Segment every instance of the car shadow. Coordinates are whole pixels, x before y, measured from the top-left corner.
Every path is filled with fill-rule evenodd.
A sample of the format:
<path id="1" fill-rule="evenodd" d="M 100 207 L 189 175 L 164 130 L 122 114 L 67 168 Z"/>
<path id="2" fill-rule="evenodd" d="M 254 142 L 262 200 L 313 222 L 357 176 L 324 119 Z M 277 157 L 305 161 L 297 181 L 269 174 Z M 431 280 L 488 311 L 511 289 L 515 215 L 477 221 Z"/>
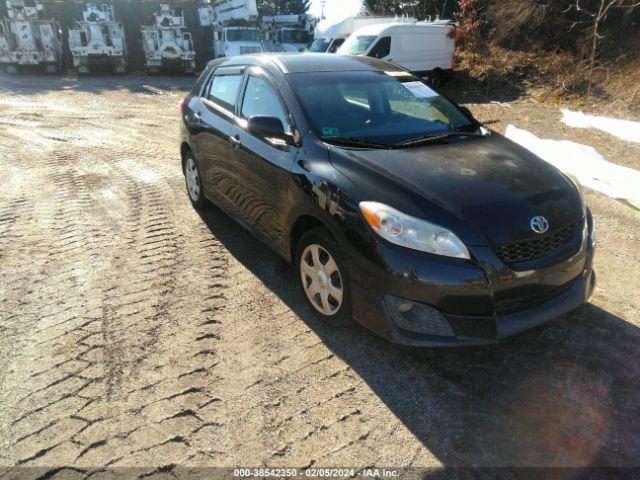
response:
<path id="1" fill-rule="evenodd" d="M 212 234 L 235 258 L 255 275 L 316 333 L 331 351 L 349 365 L 391 411 L 444 466 L 587 466 L 634 466 L 640 457 L 640 331 L 625 320 L 590 304 L 544 326 L 492 346 L 477 348 L 417 350 L 392 345 L 357 324 L 339 328 L 326 325 L 315 318 L 294 283 L 288 264 L 219 210 L 214 208 L 200 215 Z"/>
<path id="2" fill-rule="evenodd" d="M 450 98 L 460 104 L 480 104 L 496 102 L 510 102 L 518 99 L 526 95 L 526 90 L 521 78 L 516 78 L 506 75 L 499 75 L 495 74 L 484 78 L 480 78 L 471 74 L 468 69 L 463 70 L 456 70 L 451 78 L 445 82 L 439 90 Z"/>

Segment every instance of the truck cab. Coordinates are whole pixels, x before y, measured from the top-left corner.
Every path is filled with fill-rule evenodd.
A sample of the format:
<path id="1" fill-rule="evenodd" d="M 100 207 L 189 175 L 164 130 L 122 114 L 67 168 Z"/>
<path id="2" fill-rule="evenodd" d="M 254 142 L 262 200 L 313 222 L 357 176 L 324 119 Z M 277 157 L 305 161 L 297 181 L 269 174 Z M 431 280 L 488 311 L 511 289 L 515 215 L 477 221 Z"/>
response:
<path id="1" fill-rule="evenodd" d="M 229 57 L 238 55 L 260 53 L 265 51 L 262 32 L 259 26 L 259 18 L 256 0 L 218 0 L 198 7 L 198 14 L 201 27 L 212 27 L 213 37 L 213 58 Z"/>
<path id="2" fill-rule="evenodd" d="M 313 21 L 309 16 L 305 15 L 290 14 L 286 15 L 262 16 L 262 26 L 266 39 L 266 47 L 267 51 L 276 52 L 299 52 L 304 50 L 312 40 Z"/>
<path id="3" fill-rule="evenodd" d="M 259 28 L 255 26 L 228 26 L 214 31 L 214 52 L 215 58 L 247 54 L 251 54 L 264 52 L 264 47 L 262 43 L 262 34 Z"/>
<path id="4" fill-rule="evenodd" d="M 311 35 L 307 30 L 300 28 L 290 28 L 284 27 L 277 30 L 275 37 L 273 42 L 276 48 L 274 51 L 287 52 L 299 52 L 305 50 L 311 39 Z"/>

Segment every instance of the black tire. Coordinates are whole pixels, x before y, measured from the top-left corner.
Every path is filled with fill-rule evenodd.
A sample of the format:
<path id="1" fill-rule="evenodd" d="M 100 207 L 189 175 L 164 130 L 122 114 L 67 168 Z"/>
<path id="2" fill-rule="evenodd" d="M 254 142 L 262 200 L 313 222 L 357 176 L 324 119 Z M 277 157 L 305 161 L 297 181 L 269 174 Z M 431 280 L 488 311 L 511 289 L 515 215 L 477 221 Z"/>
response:
<path id="1" fill-rule="evenodd" d="M 435 69 L 429 77 L 429 82 L 433 87 L 437 88 L 441 86 L 443 82 L 443 76 L 442 72 L 438 69 Z"/>
<path id="2" fill-rule="evenodd" d="M 326 324 L 333 326 L 346 326 L 351 324 L 351 293 L 350 289 L 351 283 L 350 275 L 348 269 L 342 250 L 334 238 L 325 227 L 315 227 L 302 235 L 296 247 L 295 266 L 296 281 L 306 302 L 317 317 Z M 325 314 L 316 307 L 307 294 L 303 281 L 301 261 L 303 255 L 308 246 L 318 245 L 327 253 L 331 256 L 337 265 L 338 272 L 342 289 L 342 298 L 338 309 L 330 314 Z M 329 277 L 333 287 L 337 284 L 337 278 L 334 274 Z M 318 303 L 321 303 L 319 297 L 316 297 Z M 323 259 L 319 260 L 322 264 Z"/>
<path id="3" fill-rule="evenodd" d="M 210 205 L 203 192 L 202 178 L 198 164 L 192 152 L 189 150 L 184 154 L 183 163 L 183 173 L 185 177 L 185 184 L 188 198 L 189 198 L 193 206 L 197 210 L 205 210 Z M 197 174 L 198 192 L 197 196 L 190 184 L 190 180 L 193 181 L 193 178 L 190 179 L 188 170 L 193 165 Z"/>

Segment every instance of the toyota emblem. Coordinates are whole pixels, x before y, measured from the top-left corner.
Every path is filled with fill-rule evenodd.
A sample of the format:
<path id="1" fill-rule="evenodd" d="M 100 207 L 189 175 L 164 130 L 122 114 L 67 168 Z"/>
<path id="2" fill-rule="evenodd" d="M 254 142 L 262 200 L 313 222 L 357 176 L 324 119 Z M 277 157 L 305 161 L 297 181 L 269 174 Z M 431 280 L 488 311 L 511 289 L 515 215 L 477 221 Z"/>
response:
<path id="1" fill-rule="evenodd" d="M 541 234 L 545 233 L 549 228 L 549 221 L 545 217 L 541 216 L 534 216 L 530 221 L 530 226 L 532 230 L 536 233 Z"/>

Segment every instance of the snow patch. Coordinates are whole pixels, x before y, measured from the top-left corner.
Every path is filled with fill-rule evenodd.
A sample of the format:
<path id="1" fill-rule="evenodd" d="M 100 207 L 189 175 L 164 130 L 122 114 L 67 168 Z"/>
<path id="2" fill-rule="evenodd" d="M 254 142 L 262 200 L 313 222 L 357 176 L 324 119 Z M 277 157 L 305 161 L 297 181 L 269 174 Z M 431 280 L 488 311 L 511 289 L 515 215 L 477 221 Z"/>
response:
<path id="1" fill-rule="evenodd" d="M 640 171 L 606 161 L 594 148 L 571 141 L 561 140 L 542 139 L 528 131 L 509 125 L 506 130 L 505 136 L 527 149 L 565 173 L 575 176 L 582 185 L 602 193 L 612 198 L 626 200 L 640 210 Z"/>
<path id="2" fill-rule="evenodd" d="M 640 122 L 616 119 L 600 116 L 596 116 L 585 114 L 581 112 L 562 109 L 563 118 L 562 122 L 571 127 L 585 129 L 594 128 L 605 132 L 624 140 L 640 143 Z"/>

